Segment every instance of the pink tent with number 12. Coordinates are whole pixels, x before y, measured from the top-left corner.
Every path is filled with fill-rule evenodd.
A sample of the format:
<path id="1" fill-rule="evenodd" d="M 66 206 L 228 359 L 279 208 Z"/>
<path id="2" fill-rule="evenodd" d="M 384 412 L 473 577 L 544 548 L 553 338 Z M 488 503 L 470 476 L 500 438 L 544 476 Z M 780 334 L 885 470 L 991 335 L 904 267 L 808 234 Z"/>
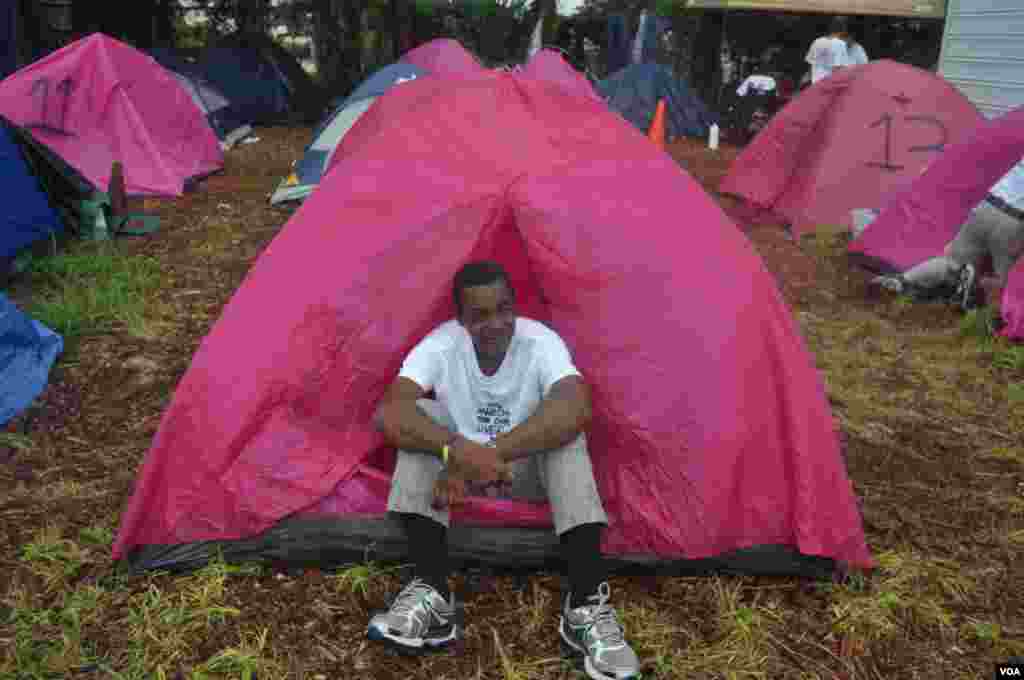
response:
<path id="1" fill-rule="evenodd" d="M 981 121 L 981 114 L 952 84 L 932 73 L 886 59 L 841 70 L 807 89 L 782 109 L 735 159 L 719 190 L 734 195 L 790 226 L 795 237 L 821 228 L 843 230 L 851 228 L 851 209 L 879 207 L 887 194 L 909 183 L 955 141 Z"/>
<path id="2" fill-rule="evenodd" d="M 894 193 L 884 204 L 879 215 L 849 247 L 849 252 L 871 268 L 886 271 L 904 271 L 924 261 L 941 255 L 946 245 L 954 239 L 974 207 L 983 200 L 995 184 L 1018 163 L 1024 162 L 1024 107 L 1019 107 L 997 118 L 983 121 L 969 134 L 965 135 L 922 175 L 902 191 Z M 1024 341 L 1024 257 L 1011 272 L 1001 300 L 1001 314 L 1006 324 L 1001 332 L 1005 337 Z"/>
<path id="3" fill-rule="evenodd" d="M 112 162 L 122 161 L 128 195 L 180 196 L 187 183 L 223 168 L 223 155 L 217 138 L 200 110 L 174 75 L 143 53 L 102 34 L 92 34 L 25 67 L 0 82 L 0 113 L 29 131 L 102 191 L 108 191 Z"/>

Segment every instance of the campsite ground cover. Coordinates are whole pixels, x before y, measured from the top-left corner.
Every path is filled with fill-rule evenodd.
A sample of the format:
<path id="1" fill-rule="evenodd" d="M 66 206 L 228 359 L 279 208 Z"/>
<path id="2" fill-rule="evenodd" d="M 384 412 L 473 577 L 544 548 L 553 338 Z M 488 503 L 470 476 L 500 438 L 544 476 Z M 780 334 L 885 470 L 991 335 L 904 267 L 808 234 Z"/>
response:
<path id="1" fill-rule="evenodd" d="M 288 211 L 269 209 L 266 199 L 308 137 L 309 129 L 262 129 L 261 141 L 229 152 L 226 171 L 183 199 L 149 204 L 162 218 L 162 230 L 151 238 L 118 242 L 101 267 L 79 266 L 75 276 L 121 278 L 143 304 L 118 314 L 118 301 L 63 301 L 93 310 L 91 321 L 69 337 L 69 347 L 39 402 L 0 436 L 0 677 L 207 678 L 464 677 L 522 679 L 574 677 L 559 657 L 555 630 L 560 586 L 558 576 L 459 578 L 470 624 L 460 654 L 409 659 L 363 643 L 366 618 L 398 586 L 401 574 L 385 565 L 362 565 L 337 573 L 214 565 L 188 576 L 117 577 L 109 566 L 109 546 L 141 460 L 176 384 L 197 346 L 259 253 L 287 219 Z M 648 678 L 977 678 L 990 676 L 992 662 L 1024 653 L 1024 437 L 1024 352 L 985 336 L 983 324 L 940 305 L 910 304 L 898 297 L 869 297 L 865 275 L 847 265 L 842 236 L 822 232 L 794 244 L 776 225 L 757 225 L 749 233 L 792 307 L 824 379 L 879 570 L 869 577 L 828 584 L 782 579 L 615 577 L 612 588 L 634 642 L 647 662 Z M 681 141 L 671 151 L 712 193 L 733 152 Z M 53 301 L 54 276 L 68 276 L 68 265 L 58 272 L 44 266 L 11 294 L 37 311 Z M 731 199 L 715 196 L 727 213 L 746 220 Z M 688 323 L 701 323 L 697 309 Z"/>

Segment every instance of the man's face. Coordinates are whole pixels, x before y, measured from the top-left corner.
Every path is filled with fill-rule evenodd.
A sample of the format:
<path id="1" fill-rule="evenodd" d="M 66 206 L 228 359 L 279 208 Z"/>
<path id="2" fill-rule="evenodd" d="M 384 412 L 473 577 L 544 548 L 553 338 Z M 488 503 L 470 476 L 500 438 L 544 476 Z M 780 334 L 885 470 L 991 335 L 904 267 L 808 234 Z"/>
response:
<path id="1" fill-rule="evenodd" d="M 469 287 L 462 290 L 462 310 L 460 321 L 472 338 L 477 354 L 482 358 L 498 360 L 503 357 L 511 341 L 515 326 L 514 300 L 511 292 L 503 281 L 486 285 Z"/>

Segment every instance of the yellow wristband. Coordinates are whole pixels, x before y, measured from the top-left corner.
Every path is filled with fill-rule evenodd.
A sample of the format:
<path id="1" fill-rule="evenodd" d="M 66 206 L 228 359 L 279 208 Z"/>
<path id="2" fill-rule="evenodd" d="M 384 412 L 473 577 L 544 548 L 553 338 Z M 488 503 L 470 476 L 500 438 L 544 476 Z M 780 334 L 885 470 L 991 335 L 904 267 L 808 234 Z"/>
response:
<path id="1" fill-rule="evenodd" d="M 442 461 L 444 465 L 448 464 L 450 448 L 450 445 L 445 444 L 442 449 Z"/>

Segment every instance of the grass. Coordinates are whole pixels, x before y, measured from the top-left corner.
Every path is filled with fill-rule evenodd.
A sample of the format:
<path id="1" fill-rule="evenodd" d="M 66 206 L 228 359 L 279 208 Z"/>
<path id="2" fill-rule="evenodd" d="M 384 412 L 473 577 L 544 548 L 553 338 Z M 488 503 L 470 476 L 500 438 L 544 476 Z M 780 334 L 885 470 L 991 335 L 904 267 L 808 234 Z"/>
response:
<path id="1" fill-rule="evenodd" d="M 121 253 L 113 243 L 75 242 L 68 250 L 49 257 L 36 258 L 29 263 L 27 271 L 33 292 L 32 301 L 27 310 L 29 314 L 68 339 L 113 331 L 123 326 L 131 335 L 146 337 L 149 333 L 148 321 L 155 305 L 154 295 L 160 290 L 163 278 L 160 265 L 155 259 L 143 256 L 132 256 Z"/>
<path id="2" fill-rule="evenodd" d="M 228 582 L 231 577 L 259 575 L 259 566 L 230 566 L 219 560 L 190 575 L 173 580 L 162 574 L 151 575 L 134 589 L 123 578 L 112 575 L 89 583 L 76 578 L 85 569 L 104 564 L 113 536 L 109 527 L 96 526 L 83 529 L 76 539 L 65 537 L 57 527 L 44 528 L 21 550 L 21 565 L 42 587 L 41 593 L 22 580 L 15 580 L 1 600 L 5 613 L 0 623 L 8 633 L 0 638 L 0 668 L 0 678 L 46 680 L 85 670 L 106 670 L 112 677 L 134 680 L 172 677 L 183 664 L 191 667 L 189 679 L 280 677 L 282 667 L 269 651 L 270 628 L 239 627 L 233 635 L 237 641 L 201 659 L 194 658 L 195 641 L 230 625 L 242 612 L 227 602 Z M 117 629 L 124 646 L 105 646 L 104 627 Z"/>

